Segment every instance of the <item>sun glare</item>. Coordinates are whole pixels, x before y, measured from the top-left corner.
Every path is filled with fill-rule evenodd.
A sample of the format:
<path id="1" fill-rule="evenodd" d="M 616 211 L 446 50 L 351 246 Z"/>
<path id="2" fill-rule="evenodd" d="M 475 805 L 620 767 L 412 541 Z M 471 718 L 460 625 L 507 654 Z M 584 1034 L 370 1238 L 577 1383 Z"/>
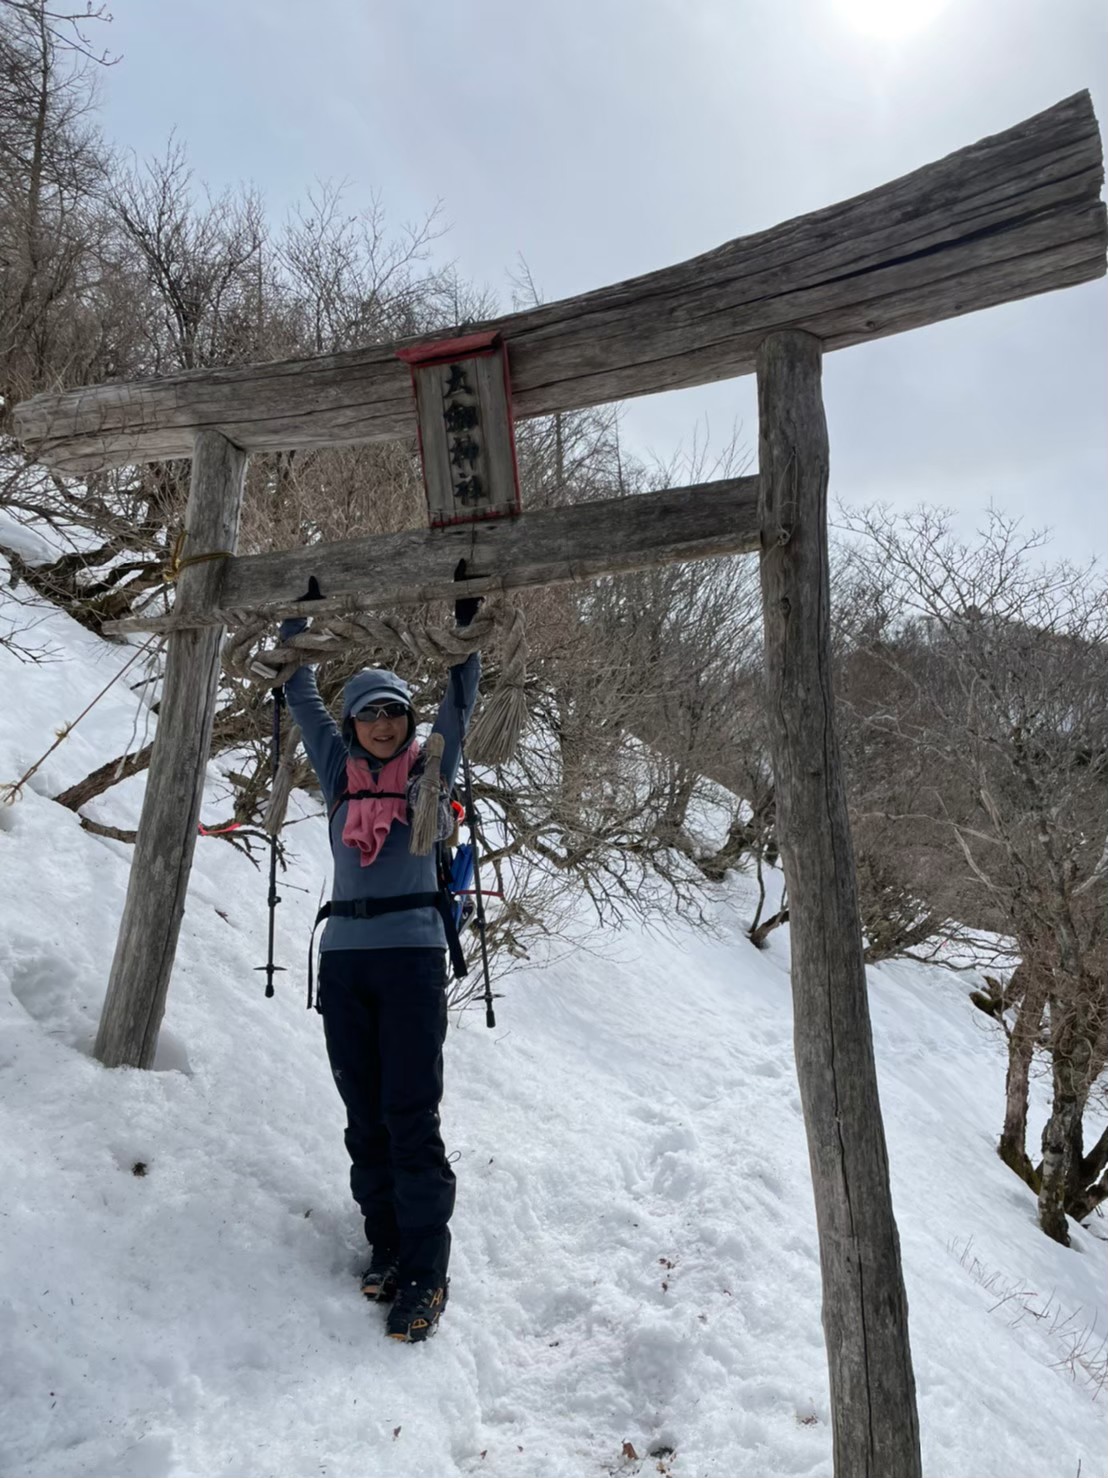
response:
<path id="1" fill-rule="evenodd" d="M 870 37 L 893 40 L 909 37 L 926 28 L 949 5 L 949 0 L 833 0 L 833 7 L 845 22 L 857 31 Z"/>

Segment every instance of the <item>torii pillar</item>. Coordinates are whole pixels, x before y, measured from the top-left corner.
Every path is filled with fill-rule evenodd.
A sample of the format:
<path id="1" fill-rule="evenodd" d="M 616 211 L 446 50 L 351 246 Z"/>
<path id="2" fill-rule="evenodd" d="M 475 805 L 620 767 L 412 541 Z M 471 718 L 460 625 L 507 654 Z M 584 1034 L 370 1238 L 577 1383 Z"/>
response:
<path id="1" fill-rule="evenodd" d="M 194 850 L 218 688 L 223 627 L 209 625 L 173 631 L 167 638 L 167 656 L 155 739 L 115 953 L 93 1054 L 108 1067 L 153 1065 L 181 923 Z M 225 558 L 235 551 L 247 455 L 215 430 L 196 433 L 174 612 L 184 616 L 211 608 L 221 587 Z"/>
<path id="2" fill-rule="evenodd" d="M 874 1059 L 851 831 L 833 713 L 827 524 L 828 440 L 821 390 L 822 344 L 808 332 L 784 331 L 764 340 L 757 355 L 762 589 L 768 726 L 775 787 L 777 834 L 790 901 L 790 937 L 795 1059 L 809 1149 L 824 1296 L 822 1315 L 829 1366 L 835 1471 L 842 1478 L 919 1478 L 921 1464 L 915 1388 L 908 1333 L 908 1315 Z"/>

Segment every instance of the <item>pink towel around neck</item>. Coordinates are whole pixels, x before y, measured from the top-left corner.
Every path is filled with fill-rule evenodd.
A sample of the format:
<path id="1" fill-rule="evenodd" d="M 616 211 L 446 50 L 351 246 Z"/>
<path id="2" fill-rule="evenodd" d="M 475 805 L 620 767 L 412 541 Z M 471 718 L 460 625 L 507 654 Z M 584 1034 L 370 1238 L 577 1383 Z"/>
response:
<path id="1" fill-rule="evenodd" d="M 374 863 L 394 821 L 409 825 L 406 799 L 387 798 L 379 799 L 349 800 L 342 836 L 343 842 L 360 850 L 360 862 L 363 867 Z M 375 771 L 362 759 L 349 756 L 347 760 L 347 789 L 352 793 L 359 791 L 377 791 L 406 796 L 411 769 L 419 756 L 421 747 L 418 741 L 413 739 L 406 749 Z"/>

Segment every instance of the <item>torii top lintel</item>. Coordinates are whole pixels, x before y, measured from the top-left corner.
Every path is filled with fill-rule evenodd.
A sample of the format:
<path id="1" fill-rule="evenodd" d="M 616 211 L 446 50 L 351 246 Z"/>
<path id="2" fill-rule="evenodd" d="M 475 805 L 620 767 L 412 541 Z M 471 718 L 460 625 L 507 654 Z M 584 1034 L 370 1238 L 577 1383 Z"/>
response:
<path id="1" fill-rule="evenodd" d="M 529 417 L 752 373 L 758 344 L 770 333 L 787 328 L 806 329 L 832 350 L 1103 276 L 1108 232 L 1101 194 L 1104 160 L 1090 95 L 1084 91 L 1015 126 L 860 196 L 734 241 L 684 263 L 580 296 L 442 334 L 499 333 L 510 349 L 515 416 Z M 15 409 L 16 430 L 36 458 L 60 471 L 85 471 L 144 460 L 189 456 L 197 429 L 215 429 L 248 451 L 344 445 L 416 434 L 408 368 L 397 354 L 410 340 L 313 358 L 188 373 L 36 396 Z"/>

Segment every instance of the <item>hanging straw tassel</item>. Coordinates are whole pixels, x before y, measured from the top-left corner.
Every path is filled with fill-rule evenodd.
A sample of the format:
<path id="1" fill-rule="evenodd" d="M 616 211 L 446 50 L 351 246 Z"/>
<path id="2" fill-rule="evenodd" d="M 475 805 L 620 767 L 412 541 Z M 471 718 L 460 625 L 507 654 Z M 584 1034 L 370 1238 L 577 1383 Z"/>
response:
<path id="1" fill-rule="evenodd" d="M 271 837 L 279 834 L 284 822 L 292 787 L 292 782 L 300 736 L 299 727 L 293 724 L 282 746 L 282 753 L 277 772 L 272 782 L 270 797 L 261 828 Z"/>
<path id="2" fill-rule="evenodd" d="M 524 613 L 521 605 L 513 601 L 508 608 L 508 619 L 502 631 L 500 656 L 501 670 L 499 681 L 475 722 L 468 737 L 467 750 L 477 763 L 488 765 L 502 764 L 512 757 L 526 727 L 528 716 L 525 688 L 526 666 L 528 654 Z"/>
<path id="3" fill-rule="evenodd" d="M 444 747 L 443 735 L 433 731 L 423 748 L 424 767 L 419 784 L 412 822 L 409 849 L 413 855 L 428 855 L 437 840 L 440 790 L 441 761 Z"/>

